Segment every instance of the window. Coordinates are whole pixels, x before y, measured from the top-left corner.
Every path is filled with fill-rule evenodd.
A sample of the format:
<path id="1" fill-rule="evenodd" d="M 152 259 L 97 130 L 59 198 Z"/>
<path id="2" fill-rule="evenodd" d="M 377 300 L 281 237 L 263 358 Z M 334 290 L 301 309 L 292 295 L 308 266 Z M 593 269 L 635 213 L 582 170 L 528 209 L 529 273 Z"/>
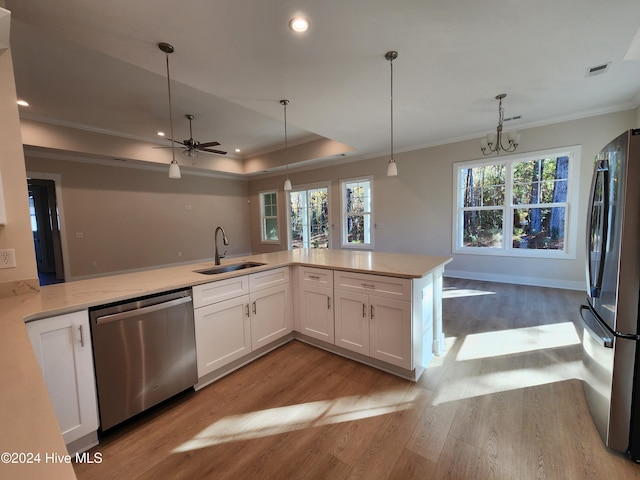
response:
<path id="1" fill-rule="evenodd" d="M 279 235 L 277 207 L 277 191 L 267 191 L 265 192 L 260 192 L 261 231 L 261 239 L 262 243 L 279 243 Z"/>
<path id="2" fill-rule="evenodd" d="M 454 164 L 454 190 L 455 212 L 453 240 L 453 253 L 465 253 L 560 258 L 575 258 L 575 247 L 577 224 L 577 208 L 569 208 L 577 203 L 580 154 L 580 147 L 576 146 L 561 150 L 554 150 L 502 157 L 495 157 L 490 160 L 467 162 Z"/>
<path id="3" fill-rule="evenodd" d="M 342 213 L 342 248 L 373 248 L 373 207 L 372 176 L 361 178 L 341 181 Z"/>
<path id="4" fill-rule="evenodd" d="M 293 190 L 289 193 L 289 249 L 304 248 L 329 248 L 330 240 L 329 215 L 329 185 L 310 187 Z"/>

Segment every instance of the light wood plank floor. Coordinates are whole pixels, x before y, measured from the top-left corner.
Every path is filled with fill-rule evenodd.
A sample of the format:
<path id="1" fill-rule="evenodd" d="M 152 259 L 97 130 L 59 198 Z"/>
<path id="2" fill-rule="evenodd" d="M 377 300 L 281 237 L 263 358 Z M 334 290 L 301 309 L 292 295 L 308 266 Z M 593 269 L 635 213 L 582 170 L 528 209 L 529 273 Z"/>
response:
<path id="1" fill-rule="evenodd" d="M 640 479 L 640 466 L 603 446 L 593 424 L 582 392 L 580 329 L 574 323 L 583 294 L 576 292 L 471 281 L 446 279 L 443 307 L 447 352 L 433 361 L 417 385 L 296 341 L 290 343 L 199 392 L 187 394 L 107 435 L 93 452 L 102 452 L 102 464 L 75 465 L 78 479 L 104 479 L 394 479 Z"/>

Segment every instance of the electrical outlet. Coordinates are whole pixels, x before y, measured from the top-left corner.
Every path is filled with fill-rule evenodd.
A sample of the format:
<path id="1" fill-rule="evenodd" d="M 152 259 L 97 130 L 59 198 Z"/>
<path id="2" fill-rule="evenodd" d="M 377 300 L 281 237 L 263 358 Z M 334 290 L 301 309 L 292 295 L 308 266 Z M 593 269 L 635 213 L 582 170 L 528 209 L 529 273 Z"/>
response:
<path id="1" fill-rule="evenodd" d="M 15 253 L 15 249 L 5 249 L 0 251 L 0 269 L 11 268 L 16 268 Z"/>

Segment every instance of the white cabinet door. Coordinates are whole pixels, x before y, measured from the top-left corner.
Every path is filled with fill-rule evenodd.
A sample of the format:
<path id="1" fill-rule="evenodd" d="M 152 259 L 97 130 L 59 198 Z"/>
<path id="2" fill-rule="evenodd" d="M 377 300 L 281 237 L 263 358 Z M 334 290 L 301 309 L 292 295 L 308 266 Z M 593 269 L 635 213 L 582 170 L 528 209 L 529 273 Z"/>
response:
<path id="1" fill-rule="evenodd" d="M 335 345 L 369 356 L 369 347 L 370 343 L 369 334 L 369 296 L 364 294 L 337 290 L 335 290 Z"/>
<path id="2" fill-rule="evenodd" d="M 256 349 L 268 344 L 286 335 L 292 331 L 291 317 L 289 301 L 289 283 L 268 288 L 250 294 L 252 349 Z"/>
<path id="3" fill-rule="evenodd" d="M 334 314 L 332 298 L 332 289 L 308 285 L 304 285 L 299 295 L 300 299 L 300 329 L 302 333 L 311 337 L 322 340 L 329 343 L 334 343 Z"/>
<path id="4" fill-rule="evenodd" d="M 27 329 L 47 387 L 65 443 L 69 443 L 98 430 L 97 402 L 96 395 L 90 330 L 87 311 L 81 311 L 26 323 Z"/>
<path id="5" fill-rule="evenodd" d="M 412 369 L 411 316 L 411 302 L 389 299 L 371 295 L 369 312 L 370 318 L 370 343 L 369 356 L 400 367 L 408 369 Z"/>
<path id="6" fill-rule="evenodd" d="M 249 295 L 244 295 L 239 297 L 205 306 L 194 310 L 195 331 L 196 343 L 198 378 L 202 378 L 205 375 L 251 352 L 251 326 L 249 310 Z"/>

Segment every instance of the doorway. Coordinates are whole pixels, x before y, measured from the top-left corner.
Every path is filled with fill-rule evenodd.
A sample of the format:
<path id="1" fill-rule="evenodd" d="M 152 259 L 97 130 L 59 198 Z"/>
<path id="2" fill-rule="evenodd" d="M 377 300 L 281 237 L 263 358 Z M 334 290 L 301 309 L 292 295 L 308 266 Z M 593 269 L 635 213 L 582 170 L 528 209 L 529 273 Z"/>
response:
<path id="1" fill-rule="evenodd" d="M 54 180 L 45 179 L 27 178 L 28 187 L 31 222 L 39 281 L 41 286 L 64 282 L 65 277 L 60 230 L 60 220 L 56 196 L 56 186 Z"/>

